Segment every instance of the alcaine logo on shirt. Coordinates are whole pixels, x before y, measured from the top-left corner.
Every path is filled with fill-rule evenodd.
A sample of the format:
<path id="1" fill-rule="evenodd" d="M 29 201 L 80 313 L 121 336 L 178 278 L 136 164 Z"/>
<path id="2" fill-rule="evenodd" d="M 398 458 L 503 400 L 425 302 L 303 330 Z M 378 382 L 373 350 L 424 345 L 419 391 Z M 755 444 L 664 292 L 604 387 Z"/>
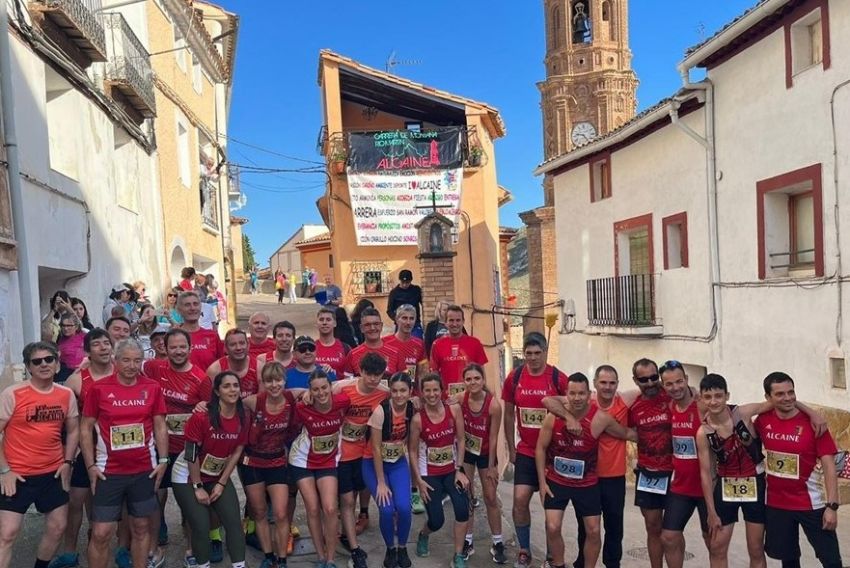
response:
<path id="1" fill-rule="evenodd" d="M 801 430 L 798 430 L 798 434 L 791 434 L 768 432 L 765 436 L 766 440 L 782 441 L 798 443 L 800 442 L 800 438 Z"/>
<path id="2" fill-rule="evenodd" d="M 668 415 L 665 413 L 661 414 L 639 419 L 639 425 L 646 425 L 665 421 L 669 419 Z"/>
<path id="3" fill-rule="evenodd" d="M 146 399 L 136 399 L 116 400 L 112 400 L 112 407 L 126 407 L 145 406 L 147 403 Z"/>

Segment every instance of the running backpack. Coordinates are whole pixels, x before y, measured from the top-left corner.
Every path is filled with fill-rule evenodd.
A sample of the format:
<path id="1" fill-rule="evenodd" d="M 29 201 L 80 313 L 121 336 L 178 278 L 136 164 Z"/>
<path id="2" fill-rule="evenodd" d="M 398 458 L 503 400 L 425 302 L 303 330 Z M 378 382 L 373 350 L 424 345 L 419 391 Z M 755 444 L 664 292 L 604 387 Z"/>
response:
<path id="1" fill-rule="evenodd" d="M 521 374 L 525 365 L 521 365 L 514 370 L 512 385 L 512 399 L 515 400 L 515 394 Z M 559 386 L 559 370 L 553 364 L 552 369 L 552 375 L 551 379 L 555 392 L 562 396 L 564 395 Z"/>

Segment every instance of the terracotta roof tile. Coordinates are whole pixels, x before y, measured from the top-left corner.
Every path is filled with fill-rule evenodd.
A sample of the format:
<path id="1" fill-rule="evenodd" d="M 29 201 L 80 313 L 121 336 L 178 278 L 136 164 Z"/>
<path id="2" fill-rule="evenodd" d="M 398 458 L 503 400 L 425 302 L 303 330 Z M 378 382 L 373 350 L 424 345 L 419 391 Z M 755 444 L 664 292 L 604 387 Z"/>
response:
<path id="1" fill-rule="evenodd" d="M 329 232 L 325 232 L 318 235 L 314 236 L 310 238 L 301 240 L 295 243 L 296 247 L 300 245 L 320 243 L 321 242 L 330 242 L 331 237 Z"/>

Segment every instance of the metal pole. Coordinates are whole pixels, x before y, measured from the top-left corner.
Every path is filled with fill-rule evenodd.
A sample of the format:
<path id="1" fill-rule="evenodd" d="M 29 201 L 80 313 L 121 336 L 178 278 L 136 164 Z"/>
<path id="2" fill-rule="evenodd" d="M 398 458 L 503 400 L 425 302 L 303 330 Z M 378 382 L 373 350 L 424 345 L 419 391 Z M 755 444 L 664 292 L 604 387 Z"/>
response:
<path id="1" fill-rule="evenodd" d="M 17 141 L 12 80 L 12 72 L 8 4 L 4 1 L 0 13 L 0 99 L 5 139 L 4 145 L 6 150 L 14 232 L 17 243 L 18 269 L 18 282 L 22 319 L 23 341 L 27 343 L 40 340 L 40 326 L 36 326 L 36 320 L 33 316 L 34 308 L 37 304 L 34 292 L 37 288 L 37 283 L 33 282 L 31 270 L 33 266 L 27 237 Z"/>

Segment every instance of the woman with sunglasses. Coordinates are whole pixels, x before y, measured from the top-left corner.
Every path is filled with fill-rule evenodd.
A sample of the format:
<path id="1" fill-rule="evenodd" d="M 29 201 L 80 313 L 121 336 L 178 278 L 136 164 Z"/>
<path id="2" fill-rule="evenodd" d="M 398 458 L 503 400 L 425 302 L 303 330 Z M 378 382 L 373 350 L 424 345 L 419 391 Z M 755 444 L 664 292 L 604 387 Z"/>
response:
<path id="1" fill-rule="evenodd" d="M 417 556 L 429 557 L 429 535 L 443 527 L 445 519 L 442 503 L 443 496 L 448 495 L 451 500 L 455 515 L 453 568 L 466 568 L 463 548 L 469 516 L 469 503 L 467 493 L 469 482 L 462 465 L 465 454 L 463 417 L 459 408 L 447 406 L 442 397 L 443 384 L 438 374 L 429 372 L 419 381 L 423 406 L 413 417 L 410 424 L 409 449 L 411 459 L 415 459 L 417 467 L 413 468 L 413 482 L 425 503 L 428 520 L 418 535 L 416 551 Z"/>
<path id="2" fill-rule="evenodd" d="M 175 287 L 167 291 L 165 305 L 161 308 L 159 318 L 160 323 L 167 323 L 173 326 L 179 325 L 183 323 L 183 319 L 177 309 L 177 303 L 178 295 L 183 290 L 179 287 Z"/>
<path id="3" fill-rule="evenodd" d="M 192 551 L 198 566 L 208 568 L 210 560 L 210 511 L 214 510 L 224 527 L 228 551 L 233 567 L 245 568 L 245 545 L 239 500 L 230 477 L 242 454 L 250 430 L 248 414 L 242 403 L 239 378 L 234 372 L 227 371 L 217 374 L 213 381 L 213 391 L 206 411 L 195 411 L 187 422 L 184 433 L 186 441 L 185 448 L 176 459 L 172 471 L 172 490 L 191 532 Z"/>
<path id="4" fill-rule="evenodd" d="M 497 495 L 497 489 L 499 478 L 496 461 L 496 449 L 502 418 L 502 409 L 497 399 L 487 390 L 484 370 L 482 366 L 472 362 L 464 368 L 462 375 L 465 391 L 461 396 L 460 405 L 464 423 L 465 439 L 464 472 L 471 481 L 477 468 L 479 474 L 485 506 L 493 543 L 490 552 L 494 562 L 502 565 L 507 561 L 502 533 L 501 513 Z M 471 512 L 463 550 L 465 559 L 474 554 L 473 540 L 474 508 Z"/>
<path id="5" fill-rule="evenodd" d="M 383 564 L 384 568 L 408 568 L 412 565 L 406 547 L 412 521 L 410 465 L 406 454 L 411 420 L 414 413 L 413 404 L 410 400 L 413 384 L 411 377 L 406 372 L 397 372 L 389 378 L 390 398 L 377 407 L 369 418 L 369 439 L 364 452 L 362 466 L 364 480 L 379 509 L 379 526 L 387 549 Z"/>
<path id="6" fill-rule="evenodd" d="M 316 370 L 309 377 L 310 404 L 298 402 L 295 407 L 296 427 L 301 427 L 301 432 L 292 444 L 289 455 L 289 481 L 296 484 L 304 502 L 310 531 L 319 559 L 318 568 L 336 568 L 334 557 L 339 536 L 337 463 L 339 459 L 339 440 L 345 414 L 350 405 L 350 399 L 344 394 L 333 395 L 328 374 L 321 370 Z"/>
<path id="7" fill-rule="evenodd" d="M 263 367 L 261 377 L 264 390 L 258 394 L 245 397 L 244 404 L 254 413 L 248 440 L 238 471 L 247 498 L 251 519 L 255 522 L 256 534 L 265 557 L 259 568 L 285 568 L 290 528 L 290 519 L 288 511 L 289 495 L 287 468 L 287 450 L 294 408 L 294 399 L 285 389 L 285 369 L 280 363 L 273 361 Z M 277 553 L 273 552 L 272 536 L 267 515 L 269 503 L 272 507 L 275 523 L 274 529 Z"/>

